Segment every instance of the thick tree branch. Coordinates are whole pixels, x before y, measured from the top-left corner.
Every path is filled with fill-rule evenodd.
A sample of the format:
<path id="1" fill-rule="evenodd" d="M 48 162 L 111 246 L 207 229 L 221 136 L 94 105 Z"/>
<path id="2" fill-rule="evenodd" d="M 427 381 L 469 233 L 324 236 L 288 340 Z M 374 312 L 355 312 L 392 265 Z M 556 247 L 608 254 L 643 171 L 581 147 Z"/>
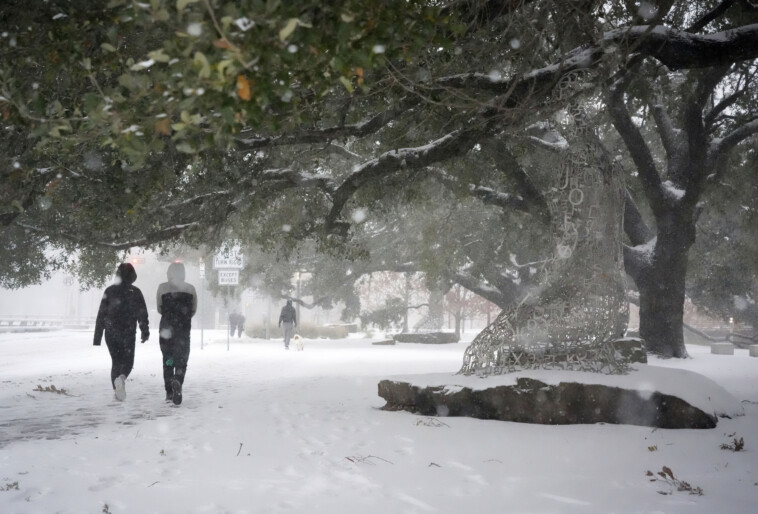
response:
<path id="1" fill-rule="evenodd" d="M 626 273 L 633 279 L 636 284 L 639 284 L 640 282 L 650 270 L 650 252 L 656 240 L 654 239 L 644 245 L 640 245 L 632 247 L 627 245 L 623 246 L 624 265 Z"/>
<path id="2" fill-rule="evenodd" d="M 644 25 L 620 28 L 605 33 L 599 43 L 575 49 L 567 54 L 558 62 L 513 78 L 494 79 L 487 73 L 469 73 L 443 77 L 434 82 L 439 87 L 473 89 L 508 95 L 507 107 L 517 106 L 529 97 L 543 98 L 562 75 L 571 71 L 593 68 L 609 51 L 633 52 L 639 55 L 654 58 L 672 69 L 702 68 L 727 65 L 744 60 L 758 58 L 758 23 L 707 35 L 698 35 L 662 26 L 650 26 Z"/>
<path id="3" fill-rule="evenodd" d="M 655 215 L 660 215 L 664 208 L 664 197 L 661 179 L 649 148 L 638 129 L 634 124 L 625 105 L 623 97 L 624 89 L 623 79 L 618 79 L 610 88 L 610 93 L 608 97 L 608 104 L 613 124 L 621 136 L 636 166 L 647 198 Z"/>
<path id="4" fill-rule="evenodd" d="M 548 206 L 544 196 L 524 170 L 502 140 L 494 139 L 489 141 L 485 141 L 483 144 L 492 154 L 496 165 L 499 172 L 512 180 L 516 183 L 519 196 L 523 198 L 527 203 L 531 212 L 537 216 L 543 223 L 549 224 L 551 220 Z"/>
<path id="5" fill-rule="evenodd" d="M 740 89 L 722 99 L 711 109 L 707 112 L 704 118 L 704 124 L 706 129 L 710 129 L 713 125 L 717 118 L 722 112 L 730 107 L 746 93 L 746 89 Z"/>
<path id="6" fill-rule="evenodd" d="M 723 15 L 737 0 L 723 0 L 721 3 L 703 15 L 690 26 L 686 31 L 691 33 L 695 33 L 700 31 L 713 21 Z"/>
<path id="7" fill-rule="evenodd" d="M 413 101 L 405 99 L 396 106 L 359 123 L 347 125 L 341 124 L 336 126 L 319 129 L 305 130 L 273 137 L 242 137 L 237 139 L 237 148 L 246 151 L 270 147 L 303 144 L 312 144 L 328 142 L 337 139 L 342 139 L 350 137 L 363 137 L 376 132 L 385 126 L 391 121 L 407 111 Z"/>
<path id="8" fill-rule="evenodd" d="M 634 52 L 654 58 L 672 69 L 702 68 L 727 65 L 744 60 L 758 58 L 758 24 L 752 24 L 707 35 L 698 35 L 662 26 L 651 27 L 639 26 L 618 29 L 605 33 L 603 40 L 607 43 L 618 43 L 623 50 L 633 48 Z"/>
<path id="9" fill-rule="evenodd" d="M 190 228 L 200 226 L 200 222 L 190 222 L 192 223 L 180 224 L 150 232 L 143 237 L 125 241 L 91 241 L 59 229 L 55 229 L 55 236 L 69 241 L 87 246 L 97 246 L 107 248 L 114 250 L 128 250 L 136 246 L 145 247 L 177 237 Z M 17 221 L 16 225 L 27 230 L 37 233 L 50 236 L 50 231 L 42 228 Z"/>
<path id="10" fill-rule="evenodd" d="M 758 116 L 756 118 L 734 130 L 721 139 L 714 139 L 711 143 L 708 153 L 708 162 L 714 165 L 730 150 L 738 144 L 754 134 L 758 133 Z"/>
<path id="11" fill-rule="evenodd" d="M 645 222 L 628 188 L 625 192 L 624 225 L 624 230 L 631 242 L 633 246 L 644 244 L 651 240 L 655 235 Z"/>
<path id="12" fill-rule="evenodd" d="M 275 169 L 265 170 L 256 176 L 259 182 L 269 185 L 275 184 L 279 190 L 298 187 L 319 189 L 332 196 L 337 189 L 337 186 L 332 176 L 299 171 L 286 168 L 284 169 Z"/>
<path id="13" fill-rule="evenodd" d="M 355 192 L 370 181 L 383 177 L 402 168 L 417 169 L 466 153 L 485 134 L 482 128 L 471 128 L 466 130 L 456 130 L 426 145 L 419 147 L 394 150 L 385 153 L 361 165 L 337 188 L 333 195 L 333 206 L 326 218 L 326 227 L 327 231 L 335 229 L 342 210 Z"/>
<path id="14" fill-rule="evenodd" d="M 449 279 L 453 282 L 482 297 L 501 308 L 505 308 L 512 304 L 523 296 L 524 290 L 519 286 L 511 282 L 512 287 L 505 291 L 482 282 L 463 272 L 459 272 L 449 275 Z"/>
<path id="15" fill-rule="evenodd" d="M 675 128 L 671 119 L 665 109 L 660 103 L 656 103 L 652 109 L 654 119 L 665 150 L 670 158 L 678 153 L 677 148 L 678 136 L 680 135 L 680 131 Z"/>

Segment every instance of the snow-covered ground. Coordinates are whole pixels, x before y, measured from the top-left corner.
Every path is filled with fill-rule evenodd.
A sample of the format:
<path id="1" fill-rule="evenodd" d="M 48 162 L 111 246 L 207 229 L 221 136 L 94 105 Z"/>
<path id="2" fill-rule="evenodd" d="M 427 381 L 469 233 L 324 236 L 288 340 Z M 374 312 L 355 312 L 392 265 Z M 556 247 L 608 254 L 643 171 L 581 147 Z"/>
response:
<path id="1" fill-rule="evenodd" d="M 691 360 L 652 361 L 651 365 L 691 370 L 707 376 L 741 401 L 746 415 L 720 421 L 714 430 L 667 430 L 615 425 L 544 426 L 460 418 L 431 418 L 379 409 L 385 402 L 377 396 L 377 382 L 395 375 L 454 373 L 460 366 L 465 344 L 375 346 L 368 340 L 306 341 L 304 352 L 284 351 L 281 341 L 233 340 L 228 352 L 225 333 L 205 331 L 205 348 L 201 350 L 199 332 L 194 332 L 184 402 L 179 408 L 164 402 L 157 337 L 138 347 L 135 368 L 127 384 L 127 401 L 115 402 L 109 382 L 110 361 L 106 347 L 93 347 L 91 332 L 66 331 L 30 334 L 0 334 L 0 513 L 266 513 L 289 512 L 328 513 L 639 513 L 758 513 L 758 360 L 737 349 L 735 356 L 711 356 L 705 347 L 690 346 Z M 704 491 L 696 496 L 645 474 L 660 471 L 666 465 L 676 478 Z M 744 437 L 745 451 L 735 452 L 719 447 Z M 66 394 L 42 390 L 54 387 Z"/>

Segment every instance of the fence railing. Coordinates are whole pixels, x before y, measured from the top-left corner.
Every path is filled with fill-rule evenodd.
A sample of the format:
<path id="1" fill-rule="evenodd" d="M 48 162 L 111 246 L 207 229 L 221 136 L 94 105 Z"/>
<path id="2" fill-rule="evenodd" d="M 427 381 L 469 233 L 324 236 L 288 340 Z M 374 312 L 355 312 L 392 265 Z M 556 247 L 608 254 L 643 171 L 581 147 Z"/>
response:
<path id="1" fill-rule="evenodd" d="M 27 315 L 0 315 L 0 331 L 18 331 L 49 330 L 78 327 L 77 328 L 93 327 L 96 319 L 92 317 L 43 316 Z"/>

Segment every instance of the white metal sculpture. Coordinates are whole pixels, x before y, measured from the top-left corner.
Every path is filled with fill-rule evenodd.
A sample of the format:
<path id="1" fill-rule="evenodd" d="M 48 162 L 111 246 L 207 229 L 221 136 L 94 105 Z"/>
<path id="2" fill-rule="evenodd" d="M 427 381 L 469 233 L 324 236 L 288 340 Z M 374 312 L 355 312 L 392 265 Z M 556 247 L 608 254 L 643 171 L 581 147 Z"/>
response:
<path id="1" fill-rule="evenodd" d="M 622 246 L 624 199 L 624 182 L 617 163 L 606 153 L 584 111 L 573 98 L 578 89 L 587 83 L 585 74 L 575 73 L 565 75 L 555 90 L 554 100 L 571 98 L 566 135 L 570 144 L 568 149 L 560 154 L 558 162 L 548 163 L 558 167 L 559 172 L 550 188 L 545 192 L 551 215 L 551 234 L 554 245 L 553 255 L 542 263 L 540 286 L 516 306 L 503 312 L 479 334 L 465 352 L 461 373 L 485 375 L 506 373 L 526 368 L 554 368 L 622 374 L 629 367 L 625 359 L 610 342 L 623 336 L 628 320 L 628 301 L 625 290 Z"/>

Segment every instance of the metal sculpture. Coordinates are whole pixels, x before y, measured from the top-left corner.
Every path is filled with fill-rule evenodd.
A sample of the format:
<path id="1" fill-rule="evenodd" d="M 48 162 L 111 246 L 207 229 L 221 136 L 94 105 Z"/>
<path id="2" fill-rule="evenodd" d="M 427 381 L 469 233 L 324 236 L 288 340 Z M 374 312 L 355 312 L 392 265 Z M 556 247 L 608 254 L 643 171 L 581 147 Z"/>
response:
<path id="1" fill-rule="evenodd" d="M 605 152 L 585 111 L 576 100 L 577 93 L 588 84 L 586 74 L 574 72 L 563 77 L 553 95 L 553 101 L 570 100 L 567 129 L 564 135 L 570 144 L 556 164 L 547 158 L 547 164 L 560 169 L 554 182 L 545 193 L 551 214 L 551 234 L 554 245 L 553 255 L 541 264 L 542 277 L 538 289 L 531 292 L 516 306 L 503 312 L 479 334 L 465 352 L 461 373 L 484 375 L 506 373 L 526 368 L 566 369 L 610 373 L 624 373 L 629 363 L 608 343 L 623 336 L 628 320 L 628 302 L 625 291 L 622 240 L 623 231 L 624 183 L 617 163 Z"/>

